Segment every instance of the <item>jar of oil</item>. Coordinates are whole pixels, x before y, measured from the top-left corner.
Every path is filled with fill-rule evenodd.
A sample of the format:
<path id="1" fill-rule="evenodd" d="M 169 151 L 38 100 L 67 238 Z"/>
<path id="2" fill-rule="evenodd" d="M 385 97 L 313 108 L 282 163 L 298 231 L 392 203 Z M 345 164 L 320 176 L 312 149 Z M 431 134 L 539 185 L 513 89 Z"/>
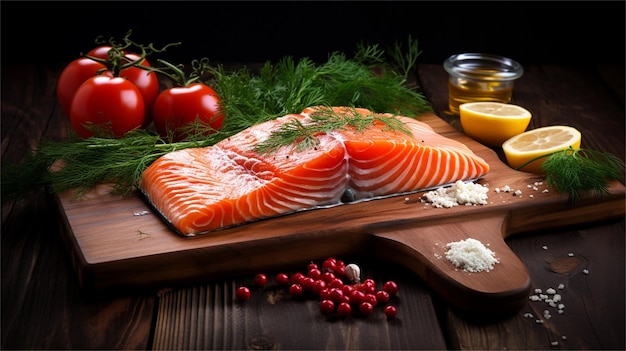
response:
<path id="1" fill-rule="evenodd" d="M 449 108 L 452 113 L 459 115 L 459 106 L 464 103 L 482 101 L 493 101 L 507 103 L 511 101 L 514 81 L 523 75 L 523 68 L 518 62 L 502 56 L 479 53 L 466 53 L 451 56 L 444 61 L 444 67 L 449 75 L 448 87 L 449 93 Z"/>

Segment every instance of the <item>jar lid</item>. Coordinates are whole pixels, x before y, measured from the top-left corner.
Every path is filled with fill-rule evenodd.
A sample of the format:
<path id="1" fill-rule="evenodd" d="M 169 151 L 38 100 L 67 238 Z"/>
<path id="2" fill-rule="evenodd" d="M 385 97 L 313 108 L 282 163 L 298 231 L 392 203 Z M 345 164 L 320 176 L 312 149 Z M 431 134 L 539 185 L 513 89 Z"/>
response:
<path id="1" fill-rule="evenodd" d="M 523 72 L 523 67 L 516 61 L 506 57 L 496 55 L 480 53 L 463 53 L 448 57 L 444 62 L 444 69 L 450 74 L 459 77 L 489 81 L 503 81 L 514 80 L 522 76 Z"/>

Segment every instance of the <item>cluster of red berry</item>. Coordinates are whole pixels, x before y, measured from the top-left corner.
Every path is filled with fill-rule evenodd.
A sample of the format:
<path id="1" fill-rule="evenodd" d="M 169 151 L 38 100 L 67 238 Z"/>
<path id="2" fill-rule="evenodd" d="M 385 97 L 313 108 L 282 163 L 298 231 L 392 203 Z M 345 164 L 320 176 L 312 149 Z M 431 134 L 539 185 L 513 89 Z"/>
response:
<path id="1" fill-rule="evenodd" d="M 384 306 L 383 311 L 388 320 L 397 316 L 397 308 L 390 303 L 391 296 L 398 293 L 398 285 L 393 281 L 387 281 L 383 284 L 381 289 L 377 289 L 376 282 L 370 278 L 360 281 L 360 277 L 354 276 L 354 268 L 347 272 L 345 262 L 332 257 L 330 257 L 322 262 L 321 267 L 316 263 L 312 262 L 308 264 L 306 274 L 299 272 L 294 273 L 290 276 L 285 273 L 276 274 L 275 280 L 276 284 L 287 288 L 288 293 L 292 296 L 302 296 L 306 293 L 311 294 L 319 299 L 319 307 L 321 312 L 326 315 L 335 314 L 340 317 L 348 317 L 354 313 L 358 313 L 363 316 L 368 316 L 372 314 L 376 306 Z M 236 290 L 236 298 L 240 301 L 247 301 L 251 295 L 250 287 L 242 286 Z M 264 274 L 260 273 L 255 276 L 254 283 L 256 287 L 265 287 L 268 282 L 268 277 Z M 357 267 L 357 275 L 360 273 Z"/>

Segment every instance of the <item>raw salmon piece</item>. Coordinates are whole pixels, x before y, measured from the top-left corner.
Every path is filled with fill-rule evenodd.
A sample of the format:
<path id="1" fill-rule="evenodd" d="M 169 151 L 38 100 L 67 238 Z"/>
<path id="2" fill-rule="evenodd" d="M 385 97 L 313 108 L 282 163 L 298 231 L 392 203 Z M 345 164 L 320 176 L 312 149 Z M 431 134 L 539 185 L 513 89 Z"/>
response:
<path id="1" fill-rule="evenodd" d="M 332 133 L 341 135 L 336 137 L 343 140 L 349 159 L 349 185 L 353 192 L 356 200 L 408 192 L 453 183 L 458 180 L 476 179 L 488 172 L 489 166 L 485 161 L 478 157 L 465 145 L 455 140 L 444 137 L 436 132 L 428 125 L 415 119 L 391 114 L 379 114 L 379 116 L 390 118 L 394 117 L 401 121 L 411 134 L 398 130 L 391 130 L 381 121 L 366 130 L 358 131 L 353 129 L 339 130 Z M 369 110 L 361 108 L 333 107 L 333 113 L 367 116 L 373 114 Z M 302 114 L 309 116 L 327 107 L 311 107 L 304 110 Z"/>
<path id="2" fill-rule="evenodd" d="M 328 107 L 306 108 L 301 114 L 289 115 L 251 127 L 210 147 L 180 150 L 163 156 L 150 165 L 143 174 L 140 189 L 155 208 L 179 233 L 188 236 L 325 205 L 340 204 L 343 194 L 350 190 L 356 200 L 409 192 L 453 183 L 458 180 L 477 179 L 488 172 L 490 166 L 463 144 L 438 134 L 428 125 L 411 118 L 382 114 L 378 116 L 399 118 L 406 130 L 391 130 L 385 123 L 377 122 L 363 131 L 350 127 L 316 134 L 317 146 L 298 151 L 291 145 L 283 146 L 271 153 L 255 152 L 255 146 L 269 138 L 272 132 L 295 118 L 303 124 L 311 123 L 314 113 L 328 113 Z M 372 116 L 372 111 L 335 106 L 330 112 L 352 116 Z"/>
<path id="3" fill-rule="evenodd" d="M 476 179 L 486 173 L 489 168 L 488 164 L 477 157 L 467 146 L 454 140 L 446 138 L 436 133 L 427 125 L 414 119 L 405 117 L 398 117 L 414 135 L 408 135 L 400 131 L 393 132 L 386 130 L 381 126 L 362 132 L 344 132 L 346 151 L 350 155 L 349 178 L 357 199 L 361 199 L 406 192 L 452 183 L 458 180 Z"/>
<path id="4" fill-rule="evenodd" d="M 259 140 L 266 138 L 276 125 L 295 116 L 291 115 L 257 125 L 210 147 L 184 149 L 164 155 L 145 170 L 142 178 L 141 189 L 149 201 L 173 227 L 183 235 L 192 235 L 256 220 L 280 215 L 316 206 L 339 203 L 347 184 L 347 161 L 344 147 L 340 142 L 326 135 L 320 135 L 320 147 L 296 152 L 289 147 L 284 147 L 271 154 L 258 154 L 252 150 Z"/>

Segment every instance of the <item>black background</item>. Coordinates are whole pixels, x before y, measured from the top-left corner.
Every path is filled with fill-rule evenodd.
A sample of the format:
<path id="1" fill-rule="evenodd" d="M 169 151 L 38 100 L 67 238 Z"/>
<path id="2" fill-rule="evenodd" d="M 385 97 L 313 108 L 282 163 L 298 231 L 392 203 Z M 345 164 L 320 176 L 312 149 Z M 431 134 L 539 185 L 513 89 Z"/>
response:
<path id="1" fill-rule="evenodd" d="M 285 56 L 306 57 L 322 63 L 333 50 L 352 54 L 358 42 L 388 46 L 396 41 L 405 42 L 409 34 L 418 40 L 422 53 L 417 63 L 441 63 L 447 56 L 462 52 L 485 52 L 512 57 L 523 64 L 540 63 L 624 63 L 625 31 L 625 1 L 594 1 L 518 2 L 498 1 L 476 2 L 426 1 L 376 2 L 243 2 L 239 1 L 221 2 L 209 1 L 63 2 L 1 1 L 2 21 L 2 63 L 21 62 L 66 62 L 91 49 L 97 36 L 120 38 L 130 29 L 134 30 L 131 39 L 142 44 L 153 43 L 158 47 L 174 42 L 183 42 L 180 47 L 170 49 L 159 56 L 175 63 L 185 63 L 196 58 L 208 57 L 211 61 L 261 62 L 278 59 Z"/>

